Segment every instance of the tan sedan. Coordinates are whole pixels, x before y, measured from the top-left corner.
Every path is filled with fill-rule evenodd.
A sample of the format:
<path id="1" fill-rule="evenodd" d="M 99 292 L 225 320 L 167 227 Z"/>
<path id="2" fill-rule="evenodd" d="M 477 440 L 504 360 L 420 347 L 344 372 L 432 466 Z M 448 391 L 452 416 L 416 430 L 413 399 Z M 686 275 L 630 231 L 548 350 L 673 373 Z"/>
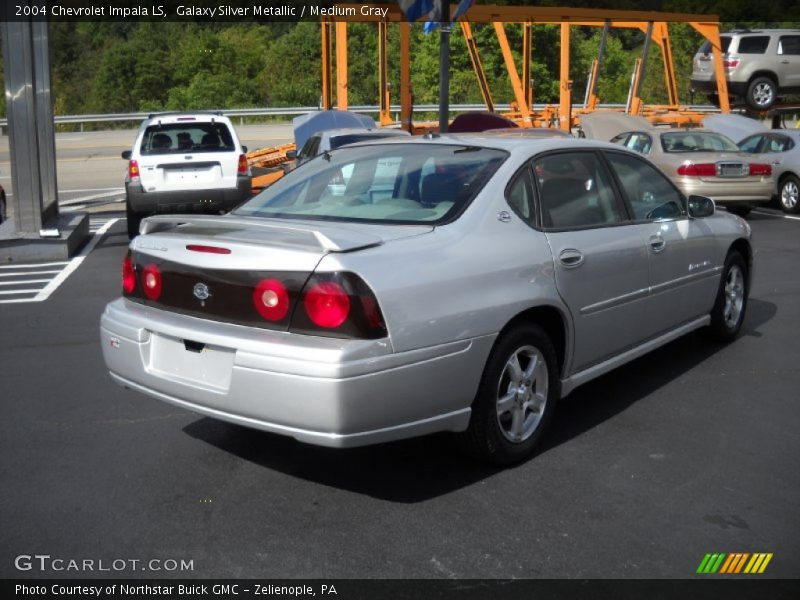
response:
<path id="1" fill-rule="evenodd" d="M 651 129 L 646 131 L 628 131 L 615 136 L 611 141 L 644 154 L 663 171 L 687 195 L 700 195 L 709 197 L 719 204 L 726 205 L 729 211 L 745 215 L 754 203 L 770 201 L 774 185 L 771 166 L 767 161 L 760 162 L 752 156 L 741 152 L 734 142 L 721 134 L 701 129 Z"/>

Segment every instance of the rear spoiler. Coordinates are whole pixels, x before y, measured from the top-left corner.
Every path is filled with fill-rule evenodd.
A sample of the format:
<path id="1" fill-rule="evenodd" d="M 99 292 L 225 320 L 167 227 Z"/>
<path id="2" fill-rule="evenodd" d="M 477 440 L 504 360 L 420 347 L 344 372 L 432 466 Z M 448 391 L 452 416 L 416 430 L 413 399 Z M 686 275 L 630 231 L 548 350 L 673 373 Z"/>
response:
<path id="1" fill-rule="evenodd" d="M 204 229 L 203 233 L 231 233 L 242 232 L 241 241 L 256 243 L 260 242 L 284 245 L 305 247 L 322 250 L 326 252 L 346 252 L 381 245 L 384 241 L 378 236 L 350 229 L 345 226 L 321 224 L 318 226 L 313 224 L 283 223 L 261 218 L 206 215 L 160 215 L 148 217 L 141 222 L 140 231 L 141 235 L 172 231 L 189 234 L 196 228 Z"/>

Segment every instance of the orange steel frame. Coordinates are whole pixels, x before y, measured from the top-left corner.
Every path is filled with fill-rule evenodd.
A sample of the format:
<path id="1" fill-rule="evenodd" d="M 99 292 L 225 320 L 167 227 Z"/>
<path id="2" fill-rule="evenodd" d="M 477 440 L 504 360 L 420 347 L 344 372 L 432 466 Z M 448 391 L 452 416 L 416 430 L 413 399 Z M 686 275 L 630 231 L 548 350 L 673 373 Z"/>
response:
<path id="1" fill-rule="evenodd" d="M 668 104 L 661 106 L 647 106 L 635 94 L 630 105 L 630 112 L 644 116 L 654 122 L 666 122 L 676 124 L 695 124 L 704 116 L 680 106 L 668 30 L 668 22 L 685 22 L 711 43 L 722 113 L 730 110 L 722 60 L 718 17 L 709 15 L 558 7 L 473 5 L 459 23 L 463 33 L 485 105 L 492 112 L 494 103 L 472 33 L 470 23 L 492 23 L 499 43 L 514 96 L 510 117 L 524 126 L 549 126 L 558 121 L 563 129 L 568 130 L 579 122 L 580 115 L 594 110 L 599 99 L 592 93 L 585 108 L 574 108 L 572 104 L 572 82 L 569 78 L 570 30 L 572 26 L 604 26 L 639 29 L 646 34 L 651 23 L 651 39 L 661 50 Z M 386 17 L 360 15 L 360 4 L 338 4 L 337 13 L 343 16 L 348 8 L 353 8 L 354 16 L 322 17 L 322 108 L 332 108 L 331 53 L 331 26 L 335 31 L 336 104 L 340 110 L 347 110 L 347 21 L 369 21 L 378 23 L 378 59 L 380 123 L 385 126 L 394 123 L 390 113 L 390 92 L 388 84 L 387 36 L 389 23 L 400 23 L 400 121 L 403 128 L 411 131 L 415 130 L 412 118 L 412 94 L 410 72 L 410 25 L 406 22 L 397 4 L 372 5 L 387 9 Z M 530 69 L 533 41 L 532 24 L 560 26 L 560 99 L 557 107 L 547 106 L 541 111 L 534 111 Z M 518 72 L 506 34 L 506 23 L 523 24 L 522 77 Z M 638 79 L 645 67 L 644 61 L 639 61 L 634 78 Z M 590 76 L 596 80 L 600 75 L 596 60 Z"/>

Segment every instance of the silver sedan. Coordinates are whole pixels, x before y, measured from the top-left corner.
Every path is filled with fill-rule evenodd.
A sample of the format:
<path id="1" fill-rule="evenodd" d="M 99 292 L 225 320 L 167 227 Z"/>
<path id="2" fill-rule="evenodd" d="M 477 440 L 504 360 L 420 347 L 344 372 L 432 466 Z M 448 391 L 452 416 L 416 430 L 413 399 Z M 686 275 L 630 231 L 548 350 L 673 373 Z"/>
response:
<path id="1" fill-rule="evenodd" d="M 800 213 L 800 130 L 771 130 L 757 133 L 743 139 L 738 145 L 745 152 L 755 154 L 758 159 L 771 165 L 775 182 L 774 193 L 777 197 L 780 206 L 785 212 L 795 214 Z"/>
<path id="2" fill-rule="evenodd" d="M 687 197 L 661 172 L 638 154 L 612 144 L 565 138 L 532 139 L 477 136 L 428 136 L 354 145 L 317 157 L 226 216 L 161 216 L 145 219 L 122 264 L 122 296 L 105 307 L 100 329 L 104 359 L 113 379 L 119 384 L 197 413 L 331 447 L 358 446 L 441 431 L 456 432 L 478 457 L 505 465 L 533 454 L 559 399 L 580 385 L 695 329 L 704 328 L 717 339 L 733 340 L 741 329 L 747 305 L 753 258 L 749 225 L 737 217 L 716 211 L 710 198 Z"/>

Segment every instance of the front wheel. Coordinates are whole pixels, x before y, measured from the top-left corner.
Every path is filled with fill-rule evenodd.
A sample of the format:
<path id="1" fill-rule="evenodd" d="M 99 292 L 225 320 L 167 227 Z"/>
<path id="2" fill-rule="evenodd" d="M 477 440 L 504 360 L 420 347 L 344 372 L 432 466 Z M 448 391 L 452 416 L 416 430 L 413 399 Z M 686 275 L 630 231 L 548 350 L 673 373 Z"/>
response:
<path id="1" fill-rule="evenodd" d="M 784 212 L 794 214 L 800 213 L 800 179 L 793 175 L 787 175 L 781 182 L 778 196 L 780 207 Z"/>
<path id="2" fill-rule="evenodd" d="M 502 465 L 515 463 L 531 456 L 550 420 L 559 392 L 558 366 L 554 348 L 546 333 L 535 324 L 526 323 L 515 328 L 499 338 L 488 360 L 474 402 L 469 426 L 463 437 L 468 450 L 479 458 Z"/>
<path id="3" fill-rule="evenodd" d="M 719 341 L 728 342 L 734 339 L 738 335 L 744 320 L 749 292 L 748 286 L 747 269 L 744 258 L 738 251 L 731 251 L 726 259 L 715 303 L 711 313 L 711 322 L 707 330 L 713 338 Z"/>

